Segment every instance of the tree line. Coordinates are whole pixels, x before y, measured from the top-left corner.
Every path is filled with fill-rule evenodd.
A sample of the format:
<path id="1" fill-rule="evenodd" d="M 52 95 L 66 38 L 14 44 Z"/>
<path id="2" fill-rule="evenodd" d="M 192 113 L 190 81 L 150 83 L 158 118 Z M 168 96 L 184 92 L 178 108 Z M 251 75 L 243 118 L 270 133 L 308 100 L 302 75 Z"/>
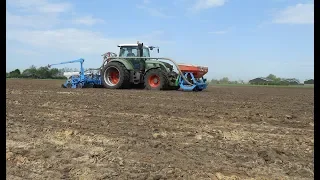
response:
<path id="1" fill-rule="evenodd" d="M 246 83 L 242 80 L 234 81 L 230 81 L 228 77 L 224 77 L 220 79 L 210 79 L 212 80 L 208 83 L 213 84 L 244 84 Z"/>
<path id="2" fill-rule="evenodd" d="M 32 65 L 32 66 L 22 71 L 22 72 L 18 69 L 6 73 L 6 77 L 9 78 L 22 78 L 43 79 L 67 79 L 63 75 L 64 72 L 76 71 L 77 73 L 78 69 L 66 68 L 59 69 L 55 68 L 50 68 L 46 66 L 44 66 L 37 68 L 36 66 Z M 208 83 L 213 84 L 247 84 L 242 80 L 234 81 L 230 81 L 228 77 L 224 77 L 220 79 L 213 79 Z M 284 82 L 284 78 L 277 77 L 276 75 L 270 74 L 265 78 L 272 80 L 271 82 L 265 82 L 269 85 L 289 85 L 289 83 L 285 81 Z M 314 79 L 312 79 L 304 81 L 304 84 L 313 84 Z M 294 80 L 300 84 L 299 80 L 298 80 L 294 78 L 291 80 Z M 257 83 L 260 84 L 265 84 L 263 83 Z"/>
<path id="3" fill-rule="evenodd" d="M 23 78 L 42 79 L 67 79 L 63 75 L 64 72 L 77 71 L 78 71 L 77 69 L 65 68 L 59 69 L 55 68 L 51 68 L 47 67 L 46 66 L 37 68 L 36 66 L 32 65 L 32 66 L 22 71 L 22 72 L 18 69 L 16 69 L 10 72 L 6 72 L 6 77 L 9 78 Z"/>
<path id="4" fill-rule="evenodd" d="M 294 78 L 285 78 L 277 77 L 277 76 L 273 74 L 269 74 L 267 77 L 263 77 L 268 81 L 259 81 L 259 78 L 254 79 L 248 82 L 251 84 L 266 85 L 280 85 L 284 86 L 291 85 L 302 85 L 302 84 L 298 79 Z"/>
<path id="5" fill-rule="evenodd" d="M 230 81 L 227 76 L 220 79 L 213 79 L 208 83 L 213 84 L 251 84 L 270 85 L 298 85 L 302 84 L 298 79 L 294 78 L 290 78 L 290 79 L 278 77 L 277 76 L 273 74 L 269 74 L 269 75 L 265 77 L 268 81 L 260 80 L 262 81 L 256 80 L 252 80 L 247 83 L 246 83 L 242 80 L 234 81 Z M 303 84 L 314 84 L 314 80 L 312 79 L 311 79 L 304 81 Z M 259 79 L 258 77 L 257 79 Z"/>

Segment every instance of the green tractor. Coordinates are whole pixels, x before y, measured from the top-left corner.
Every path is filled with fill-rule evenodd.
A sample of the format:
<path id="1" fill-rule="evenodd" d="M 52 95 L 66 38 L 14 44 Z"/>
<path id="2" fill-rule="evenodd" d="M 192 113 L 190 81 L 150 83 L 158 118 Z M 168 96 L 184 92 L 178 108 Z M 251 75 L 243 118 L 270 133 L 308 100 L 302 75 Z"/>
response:
<path id="1" fill-rule="evenodd" d="M 119 57 L 114 53 L 109 52 L 103 55 L 104 57 L 103 65 L 101 67 L 101 78 L 102 84 L 105 88 L 112 89 L 123 89 L 130 88 L 136 86 L 136 87 L 145 88 L 149 90 L 168 90 L 179 89 L 178 81 L 177 80 L 178 74 L 173 71 L 173 66 L 171 64 L 150 58 L 150 50 L 157 49 L 159 54 L 159 47 L 150 46 L 146 46 L 141 43 L 137 42 L 137 44 L 121 44 L 117 46 L 120 48 Z"/>

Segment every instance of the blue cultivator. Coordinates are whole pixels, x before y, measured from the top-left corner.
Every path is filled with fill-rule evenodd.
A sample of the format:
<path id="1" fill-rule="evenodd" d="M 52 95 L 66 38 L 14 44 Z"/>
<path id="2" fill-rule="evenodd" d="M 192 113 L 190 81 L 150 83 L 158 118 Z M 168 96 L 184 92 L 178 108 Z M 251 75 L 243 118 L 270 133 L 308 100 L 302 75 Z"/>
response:
<path id="1" fill-rule="evenodd" d="M 85 72 L 83 66 L 84 59 L 81 58 L 76 60 L 63 62 L 55 64 L 48 65 L 48 67 L 52 67 L 51 66 L 64 64 L 80 62 L 80 72 L 75 72 L 71 75 L 68 77 L 67 81 L 63 84 L 62 85 L 63 88 L 83 88 L 92 87 L 90 88 L 97 87 L 101 87 L 101 78 L 99 72 L 95 74 L 93 73 L 89 73 L 85 74 Z M 93 69 L 96 70 L 98 69 Z"/>
<path id="2" fill-rule="evenodd" d="M 188 84 L 182 77 L 182 76 L 179 75 L 178 82 L 178 84 L 183 91 L 201 91 L 205 89 L 206 89 L 208 84 L 206 83 L 206 79 L 202 77 L 200 78 L 195 78 L 193 72 L 184 72 L 184 76 L 188 81 L 192 83 L 192 85 Z"/>

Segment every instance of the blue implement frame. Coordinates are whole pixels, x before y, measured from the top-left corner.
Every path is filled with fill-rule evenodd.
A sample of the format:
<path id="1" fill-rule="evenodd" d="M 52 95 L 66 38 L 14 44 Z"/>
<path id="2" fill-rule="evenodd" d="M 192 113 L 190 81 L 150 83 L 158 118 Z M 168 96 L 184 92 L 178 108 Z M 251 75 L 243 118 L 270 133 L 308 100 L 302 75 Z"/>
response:
<path id="1" fill-rule="evenodd" d="M 188 75 L 189 77 L 190 75 L 192 82 L 190 82 L 194 85 L 189 85 L 186 81 L 185 82 L 181 76 L 179 76 L 179 80 L 178 83 L 180 87 L 183 91 L 202 91 L 202 90 L 207 88 L 208 84 L 205 82 L 208 81 L 204 78 L 203 77 L 199 78 L 196 79 L 193 74 L 192 72 L 186 72 L 185 71 L 184 76 L 187 80 Z"/>
<path id="2" fill-rule="evenodd" d="M 48 67 L 52 67 L 51 66 L 64 64 L 80 62 L 80 71 L 79 76 L 71 76 L 62 86 L 62 87 L 67 88 L 79 88 L 88 87 L 101 86 L 102 84 L 100 75 L 96 74 L 85 75 L 83 64 L 85 59 L 81 58 L 80 59 L 69 61 L 59 63 L 48 65 Z"/>

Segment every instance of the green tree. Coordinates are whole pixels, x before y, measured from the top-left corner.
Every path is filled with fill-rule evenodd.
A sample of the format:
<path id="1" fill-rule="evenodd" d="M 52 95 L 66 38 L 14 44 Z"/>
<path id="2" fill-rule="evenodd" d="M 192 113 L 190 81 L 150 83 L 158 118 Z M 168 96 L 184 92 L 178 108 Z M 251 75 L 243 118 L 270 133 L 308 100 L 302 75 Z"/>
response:
<path id="1" fill-rule="evenodd" d="M 21 75 L 21 73 L 19 69 L 15 69 L 15 70 L 10 72 L 9 75 L 9 77 L 14 78 L 20 77 Z"/>
<path id="2" fill-rule="evenodd" d="M 271 81 L 272 79 L 272 82 L 268 82 L 269 85 L 279 85 L 283 84 L 282 79 L 281 78 L 276 76 L 277 75 L 271 74 L 269 74 L 266 78 L 270 79 Z"/>
<path id="3" fill-rule="evenodd" d="M 218 80 L 216 79 L 212 79 L 210 82 L 210 84 L 218 84 Z"/>
<path id="4" fill-rule="evenodd" d="M 218 81 L 220 82 L 218 83 L 223 84 L 228 84 L 229 82 L 229 81 L 228 77 L 224 77 Z"/>
<path id="5" fill-rule="evenodd" d="M 274 74 L 269 74 L 266 78 L 270 79 L 274 81 L 278 78 L 274 75 Z"/>
<path id="6" fill-rule="evenodd" d="M 53 68 L 49 70 L 49 77 L 47 78 L 55 78 L 59 77 L 60 73 L 59 69 L 55 68 Z"/>
<path id="7" fill-rule="evenodd" d="M 304 81 L 304 84 L 314 84 L 314 80 L 313 79 L 309 79 L 309 80 Z"/>
<path id="8" fill-rule="evenodd" d="M 50 74 L 49 69 L 48 67 L 41 67 L 37 69 L 37 77 L 38 77 L 42 79 L 50 78 Z"/>
<path id="9" fill-rule="evenodd" d="M 26 69 L 22 72 L 23 77 L 26 77 L 37 78 L 37 69 L 33 64 L 30 68 Z"/>

